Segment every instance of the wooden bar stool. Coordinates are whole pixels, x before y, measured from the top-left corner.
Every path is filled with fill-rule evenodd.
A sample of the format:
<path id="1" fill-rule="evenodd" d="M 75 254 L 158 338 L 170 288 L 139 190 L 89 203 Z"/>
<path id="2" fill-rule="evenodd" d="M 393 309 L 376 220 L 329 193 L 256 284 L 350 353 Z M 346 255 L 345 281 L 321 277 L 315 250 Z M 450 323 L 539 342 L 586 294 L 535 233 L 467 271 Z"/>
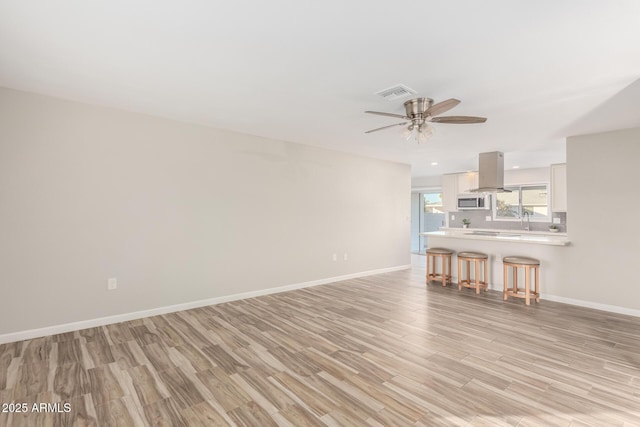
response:
<path id="1" fill-rule="evenodd" d="M 447 282 L 452 283 L 451 270 L 451 258 L 454 252 L 451 250 L 444 248 L 428 248 L 426 252 L 427 258 L 427 268 L 426 281 L 427 285 L 431 280 L 442 280 L 442 286 L 446 286 Z M 436 259 L 441 258 L 442 273 L 436 273 Z M 431 268 L 431 261 L 433 264 L 433 268 Z"/>
<path id="2" fill-rule="evenodd" d="M 503 298 L 506 302 L 509 296 L 520 298 L 525 298 L 526 305 L 530 305 L 531 296 L 535 296 L 535 301 L 539 302 L 540 297 L 539 290 L 539 271 L 540 261 L 536 259 L 532 258 L 516 256 L 503 257 L 504 285 Z M 525 288 L 518 288 L 518 268 L 524 268 Z M 508 280 L 508 269 L 510 266 L 513 270 L 513 287 L 509 287 Z M 535 276 L 534 284 L 536 289 L 531 293 L 531 271 Z"/>
<path id="3" fill-rule="evenodd" d="M 488 255 L 483 253 L 467 251 L 468 252 L 460 252 L 457 254 L 458 262 L 458 290 L 462 290 L 462 287 L 471 288 L 475 288 L 476 294 L 480 294 L 480 289 L 488 290 Z M 473 283 L 471 280 L 471 262 L 473 262 L 475 273 Z M 466 263 L 466 276 L 464 279 L 462 274 L 463 270 L 463 263 Z M 481 266 L 483 271 L 481 281 Z"/>

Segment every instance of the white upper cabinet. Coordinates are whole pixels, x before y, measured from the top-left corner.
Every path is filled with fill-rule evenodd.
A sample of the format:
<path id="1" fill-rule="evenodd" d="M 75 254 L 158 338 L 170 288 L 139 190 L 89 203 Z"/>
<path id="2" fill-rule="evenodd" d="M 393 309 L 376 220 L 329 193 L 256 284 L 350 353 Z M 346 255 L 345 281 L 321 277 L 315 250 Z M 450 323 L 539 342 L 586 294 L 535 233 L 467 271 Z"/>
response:
<path id="1" fill-rule="evenodd" d="M 448 212 L 452 212 L 457 211 L 457 196 L 460 194 L 468 193 L 473 189 L 478 189 L 478 172 L 465 172 L 467 173 L 444 174 L 442 177 L 443 199 L 443 209 Z"/>
<path id="2" fill-rule="evenodd" d="M 566 163 L 564 164 L 552 164 L 550 167 L 551 210 L 553 212 L 567 212 L 567 184 Z"/>
<path id="3" fill-rule="evenodd" d="M 458 174 L 444 174 L 442 177 L 443 209 L 448 212 L 452 212 L 457 211 L 458 178 Z"/>
<path id="4" fill-rule="evenodd" d="M 458 176 L 458 194 L 469 193 L 470 191 L 479 187 L 478 178 L 478 172 L 467 172 L 465 173 L 461 173 L 457 174 Z"/>

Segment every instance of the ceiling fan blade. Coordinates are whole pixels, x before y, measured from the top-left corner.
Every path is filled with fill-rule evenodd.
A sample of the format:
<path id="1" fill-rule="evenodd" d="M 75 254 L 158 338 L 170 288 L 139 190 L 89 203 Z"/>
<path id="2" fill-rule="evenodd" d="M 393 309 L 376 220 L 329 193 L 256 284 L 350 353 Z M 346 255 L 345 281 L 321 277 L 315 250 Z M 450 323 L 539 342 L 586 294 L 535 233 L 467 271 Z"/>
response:
<path id="1" fill-rule="evenodd" d="M 437 103 L 431 106 L 425 113 L 433 117 L 434 116 L 441 114 L 453 108 L 458 105 L 462 101 L 452 98 L 447 100 Z"/>
<path id="2" fill-rule="evenodd" d="M 370 130 L 365 132 L 366 133 L 370 133 L 385 129 L 397 126 L 399 126 L 407 124 L 409 122 L 401 122 L 403 123 L 398 123 L 382 127 Z"/>
<path id="3" fill-rule="evenodd" d="M 371 111 L 365 111 L 365 113 L 366 113 L 385 116 L 398 118 L 403 119 L 408 119 L 406 116 L 397 114 L 381 112 Z"/>
<path id="4" fill-rule="evenodd" d="M 483 117 L 463 116 L 447 116 L 443 117 L 435 117 L 430 119 L 431 122 L 439 123 L 460 124 L 465 124 L 482 123 L 486 122 L 487 119 Z"/>

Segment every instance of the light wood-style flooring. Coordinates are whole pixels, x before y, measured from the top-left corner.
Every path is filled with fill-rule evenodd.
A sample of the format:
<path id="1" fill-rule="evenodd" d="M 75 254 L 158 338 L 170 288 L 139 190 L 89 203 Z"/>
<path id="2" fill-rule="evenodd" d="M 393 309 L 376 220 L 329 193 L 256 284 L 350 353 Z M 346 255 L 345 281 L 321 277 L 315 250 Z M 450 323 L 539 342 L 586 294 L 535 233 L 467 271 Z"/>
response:
<path id="1" fill-rule="evenodd" d="M 70 413 L 0 413 L 0 426 L 167 425 L 238 426 L 434 426 L 439 425 L 516 426 L 640 426 L 640 319 L 546 301 L 526 307 L 522 300 L 503 302 L 501 293 L 491 291 L 477 296 L 472 289 L 443 288 L 439 283 L 425 286 L 423 264 L 408 270 L 385 274 L 36 339 L 0 345 L 0 403 L 69 402 Z"/>

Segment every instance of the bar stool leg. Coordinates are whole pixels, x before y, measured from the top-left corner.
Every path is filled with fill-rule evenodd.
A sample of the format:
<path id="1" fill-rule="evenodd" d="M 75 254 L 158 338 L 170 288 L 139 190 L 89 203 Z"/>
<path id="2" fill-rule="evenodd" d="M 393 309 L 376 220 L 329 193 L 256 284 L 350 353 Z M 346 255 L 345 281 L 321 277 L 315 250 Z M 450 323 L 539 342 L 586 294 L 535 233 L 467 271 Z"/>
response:
<path id="1" fill-rule="evenodd" d="M 536 266 L 533 270 L 533 274 L 537 275 L 536 276 L 536 302 L 540 302 L 540 270 Z"/>
<path id="2" fill-rule="evenodd" d="M 467 260 L 466 262 L 467 280 L 467 285 L 471 285 L 472 284 L 471 277 L 471 266 L 470 268 L 471 262 Z"/>
<path id="3" fill-rule="evenodd" d="M 525 266 L 524 271 L 525 269 L 525 302 L 527 306 L 530 305 L 530 292 L 531 270 L 529 266 Z"/>
<path id="4" fill-rule="evenodd" d="M 463 281 L 462 274 L 462 263 L 459 259 L 458 261 L 458 283 L 458 290 L 460 291 L 462 288 L 462 279 Z"/>
<path id="5" fill-rule="evenodd" d="M 513 284 L 514 288 L 513 290 L 515 294 L 518 294 L 518 272 L 517 267 L 512 267 L 513 273 Z"/>
<path id="6" fill-rule="evenodd" d="M 488 258 L 484 260 L 483 259 L 484 267 L 484 272 L 483 277 L 485 286 L 484 289 L 485 292 L 488 292 Z"/>
<path id="7" fill-rule="evenodd" d="M 431 257 L 428 253 L 427 256 L 426 254 L 427 258 L 426 260 L 427 262 L 426 269 L 426 282 L 427 286 L 429 284 L 430 276 L 430 261 Z"/>
<path id="8" fill-rule="evenodd" d="M 480 292 L 480 280 L 479 274 L 480 276 L 479 270 L 480 272 L 479 266 L 480 268 L 480 262 L 479 260 L 475 260 L 474 265 L 475 263 L 475 280 L 476 294 L 479 294 Z"/>
<path id="9" fill-rule="evenodd" d="M 445 260 L 446 257 L 445 256 L 441 256 L 442 264 L 442 286 L 444 287 L 446 286 L 447 274 L 447 270 L 446 265 L 447 267 L 447 263 Z M 449 271 L 450 269 L 450 263 L 449 265 Z"/>
<path id="10" fill-rule="evenodd" d="M 508 297 L 507 295 L 508 287 L 508 267 L 507 265 L 503 265 L 503 300 L 506 301 Z"/>

